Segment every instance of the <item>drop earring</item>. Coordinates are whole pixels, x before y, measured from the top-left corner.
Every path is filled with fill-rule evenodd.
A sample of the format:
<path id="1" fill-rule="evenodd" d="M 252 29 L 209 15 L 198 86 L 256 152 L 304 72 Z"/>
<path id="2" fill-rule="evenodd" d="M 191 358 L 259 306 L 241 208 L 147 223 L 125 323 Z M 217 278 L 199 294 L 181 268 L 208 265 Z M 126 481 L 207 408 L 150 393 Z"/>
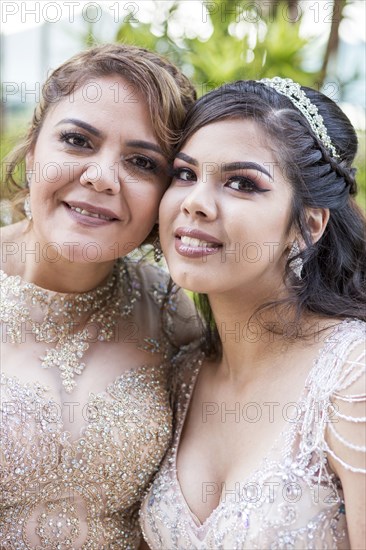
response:
<path id="1" fill-rule="evenodd" d="M 159 263 L 161 260 L 163 256 L 163 252 L 162 251 L 160 241 L 158 236 L 153 243 L 154 253 L 154 259 L 156 263 Z"/>
<path id="2" fill-rule="evenodd" d="M 298 280 L 302 280 L 302 275 L 301 275 L 303 267 L 303 262 L 302 258 L 298 257 L 296 258 L 290 262 L 289 266 L 295 276 Z M 290 259 L 296 256 L 301 252 L 298 241 L 296 239 L 292 244 L 288 257 Z"/>

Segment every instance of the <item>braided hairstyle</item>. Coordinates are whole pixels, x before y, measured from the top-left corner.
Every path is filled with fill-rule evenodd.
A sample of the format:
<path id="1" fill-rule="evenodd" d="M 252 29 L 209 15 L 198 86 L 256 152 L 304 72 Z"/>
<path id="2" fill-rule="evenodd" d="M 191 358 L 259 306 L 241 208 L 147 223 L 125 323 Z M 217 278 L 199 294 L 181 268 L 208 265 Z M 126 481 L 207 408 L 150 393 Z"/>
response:
<path id="1" fill-rule="evenodd" d="M 337 104 L 323 94 L 310 88 L 301 87 L 322 116 L 330 138 L 337 152 L 338 158 L 332 156 L 321 141 L 315 134 L 306 118 L 293 104 L 289 98 L 260 82 L 247 80 L 230 83 L 212 91 L 198 100 L 186 118 L 179 148 L 200 128 L 211 123 L 227 119 L 253 119 L 263 130 L 268 145 L 293 190 L 291 217 L 288 229 L 295 227 L 302 236 L 307 247 L 297 255 L 303 260 L 302 279 L 297 280 L 289 266 L 293 258 L 287 260 L 284 281 L 289 290 L 289 298 L 284 301 L 264 304 L 259 311 L 285 302 L 294 307 L 296 323 L 305 311 L 328 317 L 366 319 L 365 272 L 366 262 L 365 217 L 354 201 L 357 190 L 355 170 L 352 166 L 357 150 L 358 140 L 353 126 Z M 305 215 L 307 207 L 330 209 L 330 217 L 324 233 L 318 242 L 313 244 Z M 211 335 L 208 346 L 214 349 L 218 339 L 206 294 L 197 296 L 197 302 L 206 320 L 206 326 Z"/>

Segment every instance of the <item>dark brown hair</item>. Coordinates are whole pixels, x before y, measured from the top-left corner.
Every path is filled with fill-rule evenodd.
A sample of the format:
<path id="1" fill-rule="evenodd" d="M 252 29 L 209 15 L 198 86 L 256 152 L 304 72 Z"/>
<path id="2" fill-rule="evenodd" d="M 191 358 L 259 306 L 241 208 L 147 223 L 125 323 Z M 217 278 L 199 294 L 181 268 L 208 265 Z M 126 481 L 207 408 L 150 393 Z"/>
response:
<path id="1" fill-rule="evenodd" d="M 294 321 L 298 322 L 303 312 L 311 312 L 326 317 L 366 319 L 365 273 L 366 263 L 365 217 L 354 201 L 357 188 L 354 169 L 352 163 L 357 151 L 357 137 L 352 124 L 336 103 L 318 91 L 305 87 L 301 87 L 307 96 L 317 107 L 324 120 L 329 136 L 339 155 L 338 159 L 334 158 L 315 134 L 304 115 L 294 106 L 289 98 L 278 93 L 271 88 L 258 81 L 237 81 L 214 90 L 198 100 L 187 116 L 179 148 L 199 129 L 211 123 L 227 119 L 253 119 L 263 130 L 268 143 L 293 190 L 291 225 L 296 227 L 306 243 L 306 247 L 299 255 L 303 261 L 302 278 L 299 282 L 293 274 L 288 259 L 284 279 L 289 291 L 289 299 L 265 304 L 256 312 L 256 316 L 266 309 L 289 306 L 295 313 Z M 313 243 L 306 222 L 305 207 L 326 208 L 330 210 L 330 217 L 323 235 L 318 242 Z M 207 350 L 219 352 L 220 343 L 207 295 L 196 295 L 196 301 L 205 319 Z"/>

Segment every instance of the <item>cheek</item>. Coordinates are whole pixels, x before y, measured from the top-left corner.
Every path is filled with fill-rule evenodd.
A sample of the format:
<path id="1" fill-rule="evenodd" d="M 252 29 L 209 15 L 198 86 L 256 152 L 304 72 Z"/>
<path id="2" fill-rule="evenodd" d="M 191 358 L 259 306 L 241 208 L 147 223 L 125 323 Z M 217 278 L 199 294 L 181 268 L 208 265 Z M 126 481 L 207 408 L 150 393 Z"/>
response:
<path id="1" fill-rule="evenodd" d="M 164 193 L 164 189 L 158 185 L 149 193 L 145 195 L 142 199 L 141 203 L 143 206 L 142 211 L 148 209 L 148 211 L 153 212 L 156 219 L 157 219 L 160 205 Z"/>
<path id="2" fill-rule="evenodd" d="M 159 231 L 161 244 L 166 250 L 168 243 L 168 236 L 170 233 L 170 228 L 171 228 L 175 218 L 169 197 L 165 194 L 160 204 L 159 213 Z"/>
<path id="3" fill-rule="evenodd" d="M 43 165 L 42 170 L 41 177 L 43 182 L 47 185 L 51 186 L 56 187 L 66 179 L 66 175 L 60 164 L 56 162 L 50 162 Z"/>
<path id="4" fill-rule="evenodd" d="M 75 169 L 74 172 L 73 177 L 70 176 L 70 167 L 63 167 L 60 162 L 51 161 L 42 164 L 35 161 L 30 185 L 32 194 L 39 197 L 43 200 L 49 199 L 53 197 L 55 193 L 71 182 L 76 180 L 78 175 Z"/>
<path id="5" fill-rule="evenodd" d="M 166 191 L 161 200 L 159 210 L 159 223 L 163 223 L 166 227 L 174 221 L 180 212 L 181 205 L 183 201 L 183 197 L 179 196 L 179 195 L 174 188 L 170 187 Z"/>
<path id="6" fill-rule="evenodd" d="M 33 179 L 31 186 L 31 202 L 32 210 L 35 211 L 49 210 L 52 206 L 51 200 L 54 194 L 54 187 L 47 182 L 37 182 Z"/>
<path id="7" fill-rule="evenodd" d="M 131 193 L 127 199 L 126 194 L 122 200 L 127 200 L 132 223 L 131 222 L 130 229 L 131 230 L 135 239 L 143 241 L 151 231 L 158 220 L 159 205 L 163 191 L 158 188 L 153 189 L 149 189 L 144 193 Z"/>
<path id="8" fill-rule="evenodd" d="M 159 223 L 160 227 L 165 226 L 166 222 L 166 216 L 169 211 L 168 204 L 169 206 L 169 200 L 167 196 L 167 193 L 165 193 L 162 198 L 159 208 Z"/>

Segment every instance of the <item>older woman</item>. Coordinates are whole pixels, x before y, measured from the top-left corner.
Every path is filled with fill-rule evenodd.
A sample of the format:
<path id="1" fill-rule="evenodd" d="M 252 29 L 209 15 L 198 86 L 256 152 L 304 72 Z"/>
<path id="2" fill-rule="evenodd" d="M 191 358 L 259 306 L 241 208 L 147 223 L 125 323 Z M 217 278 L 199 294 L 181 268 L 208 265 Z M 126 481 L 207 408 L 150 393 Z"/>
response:
<path id="1" fill-rule="evenodd" d="M 205 353 L 189 347 L 177 357 L 176 432 L 174 442 L 143 504 L 141 519 L 146 539 L 152 549 L 243 549 L 364 548 L 365 542 L 365 265 L 365 219 L 353 201 L 356 185 L 352 163 L 358 146 L 355 131 L 338 106 L 324 95 L 286 79 L 276 78 L 259 82 L 241 81 L 220 88 L 201 98 L 189 113 L 174 165 L 174 179 L 160 206 L 161 241 L 172 277 L 179 285 L 199 293 L 199 303 L 207 325 Z"/>
<path id="2" fill-rule="evenodd" d="M 188 81 L 171 63 L 147 50 L 121 45 L 106 45 L 80 53 L 54 71 L 46 82 L 27 137 L 8 161 L 8 179 L 13 185 L 16 166 L 25 158 L 28 185 L 13 200 L 24 205 L 25 218 L 2 229 L 2 294 L 0 318 L 2 322 L 1 394 L 2 400 L 1 439 L 1 481 L 0 530 L 1 548 L 107 549 L 136 548 L 140 542 L 136 516 L 138 502 L 164 454 L 170 439 L 171 415 L 169 404 L 168 359 L 173 342 L 172 331 L 174 327 L 182 341 L 189 337 L 174 321 L 186 318 L 191 310 L 172 293 L 163 313 L 162 304 L 166 296 L 166 279 L 160 270 L 145 262 L 126 259 L 127 254 L 143 243 L 154 239 L 159 202 L 168 184 L 167 163 L 181 123 L 196 94 Z"/>

